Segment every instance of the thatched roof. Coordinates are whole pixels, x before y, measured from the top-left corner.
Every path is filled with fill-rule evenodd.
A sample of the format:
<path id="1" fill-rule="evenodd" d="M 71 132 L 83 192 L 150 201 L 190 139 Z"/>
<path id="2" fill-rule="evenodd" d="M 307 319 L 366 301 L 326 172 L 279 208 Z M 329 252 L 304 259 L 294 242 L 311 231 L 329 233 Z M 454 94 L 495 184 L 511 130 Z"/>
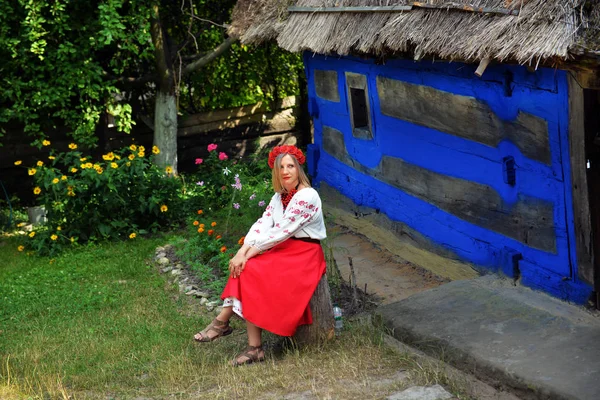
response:
<path id="1" fill-rule="evenodd" d="M 308 51 L 322 54 L 390 56 L 397 53 L 410 54 L 416 59 L 427 57 L 451 60 L 476 61 L 486 58 L 536 65 L 541 61 L 561 59 L 566 60 L 574 54 L 595 53 L 600 54 L 600 6 L 596 0 L 428 0 L 419 2 L 402 0 L 238 0 L 229 34 L 237 36 L 245 43 L 259 43 L 275 39 L 282 48 L 293 52 Z M 374 12 L 374 6 L 388 7 L 385 12 Z M 390 11 L 389 6 L 404 6 L 402 11 Z M 348 7 L 361 7 L 361 11 L 354 8 L 344 13 L 339 9 Z M 314 8 L 337 8 L 324 13 Z M 312 8 L 306 12 L 300 8 Z M 292 5 L 296 10 L 288 10 Z"/>

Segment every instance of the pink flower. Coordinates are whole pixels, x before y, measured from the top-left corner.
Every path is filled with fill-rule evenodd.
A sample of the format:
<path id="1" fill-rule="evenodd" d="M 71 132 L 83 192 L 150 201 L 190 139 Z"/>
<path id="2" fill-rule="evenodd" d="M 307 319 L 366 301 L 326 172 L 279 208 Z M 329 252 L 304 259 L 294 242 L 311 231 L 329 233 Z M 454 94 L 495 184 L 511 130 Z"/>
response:
<path id="1" fill-rule="evenodd" d="M 203 163 L 203 159 L 199 158 L 198 157 L 195 161 L 195 164 L 198 165 Z"/>
<path id="2" fill-rule="evenodd" d="M 235 209 L 239 209 L 240 208 L 240 204 L 238 203 L 234 203 L 233 206 Z"/>
<path id="3" fill-rule="evenodd" d="M 266 203 L 265 202 L 261 200 L 262 201 L 259 201 L 258 205 L 259 207 L 263 207 Z"/>
<path id="4" fill-rule="evenodd" d="M 209 152 L 213 151 L 217 149 L 217 145 L 213 143 L 209 144 L 207 148 Z"/>
<path id="5" fill-rule="evenodd" d="M 218 157 L 221 161 L 229 159 L 228 158 L 228 157 L 224 152 L 220 152 Z M 216 144 L 215 147 L 216 149 Z"/>

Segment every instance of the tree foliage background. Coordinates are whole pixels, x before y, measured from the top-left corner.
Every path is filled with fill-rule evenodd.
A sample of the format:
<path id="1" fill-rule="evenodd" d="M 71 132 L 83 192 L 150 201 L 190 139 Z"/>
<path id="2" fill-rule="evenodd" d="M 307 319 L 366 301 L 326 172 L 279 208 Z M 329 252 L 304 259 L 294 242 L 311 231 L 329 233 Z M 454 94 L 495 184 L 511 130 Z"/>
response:
<path id="1" fill-rule="evenodd" d="M 17 127 L 30 135 L 34 145 L 40 146 L 43 139 L 51 139 L 55 130 L 66 128 L 70 136 L 81 145 L 93 146 L 96 140 L 95 131 L 102 114 L 112 114 L 120 131 L 129 132 L 138 113 L 151 117 L 154 110 L 153 97 L 156 90 L 156 71 L 150 29 L 153 7 L 158 7 L 170 50 L 171 60 L 176 68 L 211 51 L 226 37 L 223 25 L 228 22 L 235 0 L 105 0 L 101 1 L 77 0 L 1 0 L 0 5 L 0 145 L 8 127 Z M 283 52 L 273 44 L 255 48 L 234 44 L 229 51 L 206 67 L 186 76 L 175 76 L 180 114 L 250 104 L 260 100 L 273 100 L 298 92 L 296 76 L 303 70 L 300 56 Z"/>

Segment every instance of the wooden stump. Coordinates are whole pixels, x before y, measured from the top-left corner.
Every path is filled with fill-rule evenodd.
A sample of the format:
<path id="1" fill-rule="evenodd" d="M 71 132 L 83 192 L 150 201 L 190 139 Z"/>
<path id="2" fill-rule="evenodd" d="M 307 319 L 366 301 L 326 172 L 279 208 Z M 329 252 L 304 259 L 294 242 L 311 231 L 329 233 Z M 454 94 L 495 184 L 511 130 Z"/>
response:
<path id="1" fill-rule="evenodd" d="M 335 336 L 333 310 L 328 282 L 327 278 L 327 274 L 324 274 L 319 283 L 310 301 L 310 305 L 313 321 L 312 325 L 305 325 L 298 327 L 296 333 L 293 338 L 297 345 L 301 347 L 310 344 L 321 343 L 327 340 L 331 340 Z"/>

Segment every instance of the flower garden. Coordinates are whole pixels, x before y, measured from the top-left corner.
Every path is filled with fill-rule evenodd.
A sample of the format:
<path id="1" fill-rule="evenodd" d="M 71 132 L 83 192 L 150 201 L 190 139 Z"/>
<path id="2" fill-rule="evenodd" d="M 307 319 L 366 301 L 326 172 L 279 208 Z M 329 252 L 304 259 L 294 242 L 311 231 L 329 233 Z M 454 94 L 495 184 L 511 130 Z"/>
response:
<path id="1" fill-rule="evenodd" d="M 155 146 L 148 152 L 144 147 L 134 144 L 102 155 L 102 161 L 95 161 L 79 150 L 77 144 L 71 143 L 67 152 L 50 151 L 47 160 L 39 160 L 33 165 L 24 165 L 22 161 L 16 161 L 15 165 L 26 168 L 34 183 L 33 192 L 39 205 L 45 209 L 47 223 L 35 226 L 28 232 L 21 231 L 16 249 L 24 255 L 56 256 L 68 248 L 87 245 L 107 240 L 134 240 L 172 230 L 187 230 L 177 244 L 177 256 L 191 267 L 209 288 L 219 291 L 226 281 L 228 261 L 243 242 L 243 236 L 252 223 L 261 215 L 272 194 L 271 183 L 271 172 L 263 155 L 257 155 L 249 160 L 232 159 L 214 143 L 207 146 L 206 152 L 195 159 L 195 172 L 176 176 L 171 165 L 161 170 L 153 162 L 160 149 Z M 26 221 L 17 222 L 17 228 L 25 227 Z M 47 140 L 42 145 L 51 146 Z"/>

